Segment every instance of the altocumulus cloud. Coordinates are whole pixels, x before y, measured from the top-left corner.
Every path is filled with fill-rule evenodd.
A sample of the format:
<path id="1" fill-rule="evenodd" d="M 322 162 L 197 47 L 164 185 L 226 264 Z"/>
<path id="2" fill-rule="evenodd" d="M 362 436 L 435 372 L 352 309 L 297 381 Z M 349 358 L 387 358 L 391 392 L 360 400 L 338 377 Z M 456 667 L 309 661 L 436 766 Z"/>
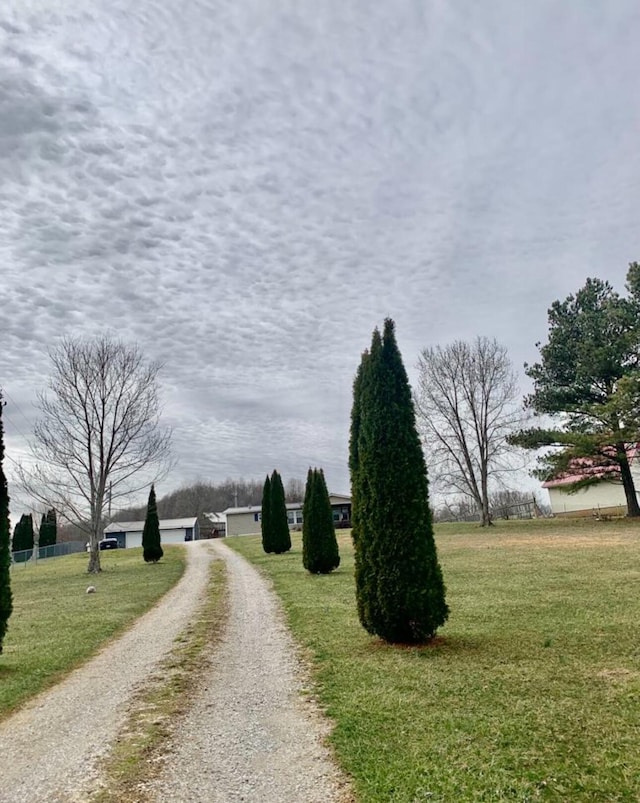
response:
<path id="1" fill-rule="evenodd" d="M 640 117 L 634 82 L 640 67 L 640 11 L 633 0 L 561 8 L 550 0 L 524 7 L 501 1 L 373 4 L 358 0 L 304 4 L 242 0 L 88 0 L 81 8 L 51 0 L 5 0 L 0 6 L 0 166 L 1 378 L 19 410 L 7 409 L 8 448 L 18 457 L 33 416 L 32 403 L 48 372 L 47 348 L 64 334 L 112 330 L 162 361 L 167 423 L 173 424 L 177 468 L 171 483 L 231 476 L 261 477 L 275 466 L 286 476 L 304 476 L 308 465 L 324 465 L 331 488 L 348 490 L 346 463 L 351 381 L 373 326 L 392 315 L 410 371 L 420 346 L 483 334 L 497 337 L 510 348 L 516 366 L 535 357 L 534 341 L 544 338 L 546 308 L 596 274 L 621 285 L 627 262 L 639 257 L 637 226 L 640 162 L 635 140 Z"/>

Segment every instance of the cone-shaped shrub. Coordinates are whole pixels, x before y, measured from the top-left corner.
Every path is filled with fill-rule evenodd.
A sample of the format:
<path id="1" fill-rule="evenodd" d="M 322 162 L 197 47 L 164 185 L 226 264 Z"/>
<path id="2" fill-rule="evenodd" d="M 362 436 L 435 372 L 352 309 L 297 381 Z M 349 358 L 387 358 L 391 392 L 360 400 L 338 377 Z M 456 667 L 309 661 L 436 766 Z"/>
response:
<path id="1" fill-rule="evenodd" d="M 359 444 L 362 414 L 361 406 L 362 390 L 364 384 L 369 351 L 364 351 L 354 382 L 351 421 L 349 464 L 351 478 L 352 498 L 352 539 L 354 546 L 355 576 L 357 593 L 356 597 L 359 619 L 363 624 L 369 620 L 368 603 L 375 593 L 373 582 L 374 567 L 369 557 L 370 543 L 361 537 L 364 527 L 364 510 L 366 495 L 366 479 L 360 471 Z M 373 334 L 372 349 L 376 350 L 382 346 L 379 332 L 376 328 Z"/>
<path id="2" fill-rule="evenodd" d="M 273 552 L 273 541 L 271 527 L 271 480 L 267 474 L 263 488 L 261 511 L 261 521 L 262 543 L 264 552 L 269 553 Z"/>
<path id="3" fill-rule="evenodd" d="M 39 547 L 50 546 L 56 544 L 57 536 L 57 526 L 56 513 L 54 509 L 50 509 L 47 513 L 42 515 L 40 527 L 38 543 Z"/>
<path id="4" fill-rule="evenodd" d="M 303 547 L 303 565 L 311 574 L 327 574 L 339 566 L 340 559 L 331 506 L 326 484 L 322 470 L 310 468 L 308 473 L 304 500 L 302 537 Z"/>
<path id="5" fill-rule="evenodd" d="M 277 554 L 285 553 L 291 549 L 291 540 L 287 517 L 284 488 L 281 477 L 278 472 L 274 470 L 271 477 L 270 486 L 270 518 L 269 525 L 271 536 L 271 551 Z"/>
<path id="6" fill-rule="evenodd" d="M 393 321 L 386 319 L 382 338 L 375 330 L 370 350 L 364 354 L 354 385 L 354 404 L 351 423 L 350 462 L 358 611 L 361 623 L 371 633 L 393 643 L 424 643 L 430 640 L 448 617 L 444 584 L 434 541 L 425 462 L 415 424 L 415 418 L 409 383 L 396 342 Z"/>
<path id="7" fill-rule="evenodd" d="M 33 519 L 31 514 L 23 514 L 15 527 L 12 544 L 12 550 L 17 551 L 32 550 L 34 545 L 34 540 Z"/>
<path id="8" fill-rule="evenodd" d="M 0 654 L 2 651 L 4 638 L 7 630 L 9 618 L 12 612 L 12 599 L 10 569 L 11 565 L 10 542 L 9 501 L 7 484 L 3 468 L 4 452 L 4 440 L 2 418 L 2 410 L 4 403 L 0 392 Z"/>
<path id="9" fill-rule="evenodd" d="M 143 556 L 145 562 L 157 563 L 163 556 L 163 550 L 161 546 L 161 540 L 154 485 L 152 485 L 149 496 L 145 521 L 142 538 Z"/>

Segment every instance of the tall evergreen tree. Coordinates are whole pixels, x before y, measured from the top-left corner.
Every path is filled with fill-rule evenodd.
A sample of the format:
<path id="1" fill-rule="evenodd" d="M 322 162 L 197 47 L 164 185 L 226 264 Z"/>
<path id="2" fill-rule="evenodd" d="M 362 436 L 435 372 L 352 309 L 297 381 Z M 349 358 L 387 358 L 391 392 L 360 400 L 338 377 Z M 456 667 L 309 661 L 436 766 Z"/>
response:
<path id="1" fill-rule="evenodd" d="M 370 350 L 364 354 L 354 385 L 354 407 L 352 411 L 350 455 L 358 611 L 361 623 L 371 633 L 393 643 L 424 643 L 431 640 L 448 615 L 444 585 L 433 534 L 425 461 L 416 427 L 411 392 L 396 340 L 393 320 L 386 319 L 382 336 L 375 330 Z"/>
<path id="2" fill-rule="evenodd" d="M 49 509 L 47 513 L 42 515 L 38 541 L 39 547 L 44 547 L 56 544 L 57 538 L 57 524 L 56 513 L 54 509 Z"/>
<path id="3" fill-rule="evenodd" d="M 263 488 L 261 511 L 261 521 L 262 543 L 264 552 L 268 554 L 273 552 L 273 540 L 271 524 L 271 482 L 267 474 Z"/>
<path id="4" fill-rule="evenodd" d="M 340 563 L 339 551 L 336 537 L 332 511 L 323 471 L 310 468 L 308 473 L 303 510 L 303 527 L 302 531 L 303 553 L 303 565 L 311 574 L 326 574 L 338 567 Z"/>
<path id="5" fill-rule="evenodd" d="M 362 418 L 362 398 L 370 355 L 369 350 L 364 350 L 353 385 L 353 401 L 351 417 L 349 464 L 351 480 L 352 500 L 352 540 L 354 545 L 355 577 L 357 593 L 356 598 L 359 618 L 362 624 L 369 619 L 366 609 L 368 598 L 376 592 L 372 585 L 373 577 L 373 564 L 369 558 L 370 546 L 369 542 L 361 537 L 364 529 L 364 520 L 366 493 L 366 476 L 360 470 L 359 444 Z M 380 333 L 376 327 L 373 334 L 371 349 L 376 352 L 381 348 Z M 370 589 L 370 593 L 365 593 L 365 589 Z"/>
<path id="6" fill-rule="evenodd" d="M 48 526 L 47 517 L 46 513 L 42 513 L 38 537 L 38 546 L 41 547 L 47 546 L 48 534 Z"/>
<path id="7" fill-rule="evenodd" d="M 21 545 L 23 542 L 23 515 L 14 527 L 13 534 L 11 538 L 11 551 L 13 552 L 22 551 Z"/>
<path id="8" fill-rule="evenodd" d="M 11 563 L 10 542 L 9 504 L 9 498 L 7 484 L 3 468 L 4 454 L 4 438 L 2 418 L 2 410 L 4 403 L 0 391 L 0 654 L 3 649 L 3 642 L 7 631 L 8 621 L 13 609 L 10 572 Z"/>
<path id="9" fill-rule="evenodd" d="M 33 519 L 31 514 L 23 514 L 15 527 L 14 532 L 12 546 L 12 551 L 24 551 L 33 549 L 34 543 Z"/>
<path id="10" fill-rule="evenodd" d="M 270 488 L 270 521 L 271 543 L 272 551 L 276 554 L 281 554 L 291 550 L 291 538 L 288 523 L 284 489 L 281 477 L 278 472 L 274 470 L 271 477 Z"/>
<path id="11" fill-rule="evenodd" d="M 546 345 L 539 345 L 541 361 L 525 367 L 526 373 L 534 381 L 534 391 L 524 402 L 535 414 L 551 418 L 552 428 L 536 427 L 516 433 L 508 440 L 525 448 L 558 447 L 544 452 L 535 475 L 545 480 L 573 476 L 576 480 L 565 487 L 570 493 L 603 481 L 619 481 L 624 489 L 628 517 L 640 517 L 640 505 L 629 460 L 630 451 L 640 440 L 640 263 L 629 264 L 626 297 L 620 296 L 608 282 L 590 277 L 582 288 L 562 301 L 556 300 L 548 311 L 549 335 Z"/>
<path id="12" fill-rule="evenodd" d="M 142 538 L 143 556 L 145 562 L 157 563 L 163 556 L 163 550 L 161 546 L 161 540 L 155 492 L 154 486 L 152 484 L 149 496 L 145 521 Z"/>

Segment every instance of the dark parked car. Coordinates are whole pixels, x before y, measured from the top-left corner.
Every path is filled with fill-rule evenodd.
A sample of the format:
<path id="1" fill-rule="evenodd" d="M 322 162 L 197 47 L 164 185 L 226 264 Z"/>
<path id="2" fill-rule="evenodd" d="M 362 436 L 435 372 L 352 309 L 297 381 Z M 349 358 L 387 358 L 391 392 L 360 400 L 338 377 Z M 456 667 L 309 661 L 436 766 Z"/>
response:
<path id="1" fill-rule="evenodd" d="M 113 549 L 117 549 L 119 545 L 117 538 L 103 538 L 99 543 L 99 549 L 102 550 Z"/>

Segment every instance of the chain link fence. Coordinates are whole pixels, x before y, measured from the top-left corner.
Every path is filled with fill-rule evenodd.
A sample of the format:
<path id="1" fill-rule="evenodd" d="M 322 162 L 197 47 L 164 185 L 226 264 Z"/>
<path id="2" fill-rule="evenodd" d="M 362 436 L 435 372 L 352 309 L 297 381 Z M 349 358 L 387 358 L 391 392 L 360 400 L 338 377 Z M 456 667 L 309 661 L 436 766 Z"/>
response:
<path id="1" fill-rule="evenodd" d="M 70 541 L 42 547 L 35 547 L 34 549 L 15 551 L 11 553 L 12 561 L 12 566 L 19 564 L 32 565 L 44 559 L 62 556 L 85 551 L 85 541 Z"/>

